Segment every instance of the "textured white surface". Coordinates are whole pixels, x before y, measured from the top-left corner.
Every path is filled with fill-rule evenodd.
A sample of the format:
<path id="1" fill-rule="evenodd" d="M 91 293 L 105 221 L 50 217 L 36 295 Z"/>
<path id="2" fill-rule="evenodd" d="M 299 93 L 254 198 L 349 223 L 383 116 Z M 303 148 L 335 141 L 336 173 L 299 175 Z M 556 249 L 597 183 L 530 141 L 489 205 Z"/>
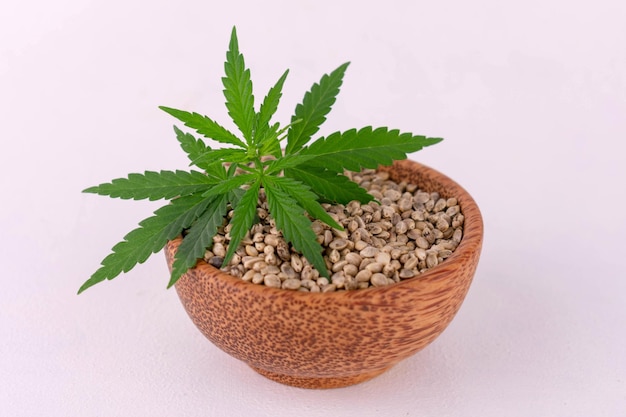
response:
<path id="1" fill-rule="evenodd" d="M 112 0 L 8 1 L 0 4 L 0 191 L 2 286 L 0 292 L 0 415 L 5 416 L 477 416 L 626 416 L 625 190 L 626 84 L 626 3 L 620 1 L 430 2 L 388 1 L 295 1 L 233 2 Z M 119 239 L 159 205 L 119 201 L 79 194 L 82 188 L 134 171 L 184 168 L 187 164 L 170 131 L 174 120 L 156 109 L 161 104 L 197 110 L 225 120 L 219 80 L 230 27 L 236 24 L 259 97 L 287 67 L 291 68 L 279 117 L 284 121 L 311 83 L 346 60 L 351 61 L 342 92 L 323 132 L 373 123 L 447 138 L 442 144 L 412 156 L 450 175 L 472 193 L 483 211 L 486 229 L 483 256 L 472 288 L 456 320 L 434 344 L 377 379 L 358 386 L 330 391 L 308 391 L 282 386 L 262 378 L 203 339 L 185 315 L 174 292 L 165 290 L 167 276 L 162 253 L 127 275 L 76 296 L 75 291 Z"/>

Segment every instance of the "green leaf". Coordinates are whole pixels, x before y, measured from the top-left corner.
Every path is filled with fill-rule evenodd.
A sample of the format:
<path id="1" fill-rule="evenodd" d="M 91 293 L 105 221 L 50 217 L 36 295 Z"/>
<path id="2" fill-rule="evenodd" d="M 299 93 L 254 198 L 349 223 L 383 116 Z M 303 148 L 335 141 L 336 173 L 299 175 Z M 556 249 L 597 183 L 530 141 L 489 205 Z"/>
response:
<path id="1" fill-rule="evenodd" d="M 298 205 L 297 201 L 281 189 L 277 187 L 273 187 L 270 183 L 265 183 L 265 190 L 269 211 L 275 220 L 278 229 L 282 231 L 283 235 L 287 241 L 291 243 L 295 249 L 304 255 L 319 272 L 321 276 L 328 277 L 329 275 L 322 254 L 322 247 L 316 240 L 316 236 L 311 227 L 311 221 L 305 216 L 303 208 Z"/>
<path id="2" fill-rule="evenodd" d="M 339 172 L 343 172 L 343 170 L 358 171 L 365 167 L 375 169 L 380 165 L 391 165 L 394 160 L 406 159 L 407 154 L 442 141 L 440 138 L 428 138 L 424 136 L 415 136 L 409 132 L 400 134 L 398 130 L 389 130 L 385 127 L 381 127 L 374 130 L 370 127 L 365 127 L 360 130 L 352 129 L 345 132 L 336 132 L 325 138 L 319 138 L 308 147 L 301 150 L 300 155 L 316 155 L 315 159 L 309 160 L 306 164 L 320 167 Z"/>
<path id="3" fill-rule="evenodd" d="M 191 195 L 175 199 L 169 204 L 155 211 L 155 215 L 144 220 L 139 223 L 140 227 L 135 229 L 126 235 L 123 240 L 114 246 L 111 253 L 102 261 L 101 266 L 81 287 L 78 292 L 79 294 L 88 288 L 107 279 L 111 280 L 123 272 L 129 272 L 136 264 L 145 262 L 150 255 L 159 251 L 165 246 L 167 242 L 177 236 L 205 211 L 211 200 L 198 195 Z"/>
<path id="4" fill-rule="evenodd" d="M 226 105 L 229 114 L 234 122 L 241 131 L 248 144 L 252 144 L 253 133 L 253 129 L 255 118 L 253 90 L 249 69 L 246 69 L 243 55 L 239 51 L 236 29 L 233 27 L 228 51 L 226 55 L 226 61 L 224 65 L 226 77 L 222 78 L 224 88 L 223 92 L 226 99 Z"/>
<path id="5" fill-rule="evenodd" d="M 148 199 L 152 201 L 160 199 L 170 199 L 179 196 L 187 195 L 198 192 L 204 192 L 215 186 L 216 180 L 210 178 L 198 171 L 191 171 L 189 172 L 177 170 L 175 172 L 171 171 L 164 171 L 156 172 L 147 170 L 144 174 L 134 173 L 129 174 L 127 178 L 120 178 L 112 180 L 110 183 L 105 183 L 82 190 L 86 193 L 91 193 L 108 196 L 112 198 L 131 199 L 137 200 Z"/>
<path id="6" fill-rule="evenodd" d="M 251 228 L 256 217 L 260 185 L 260 181 L 256 181 L 243 195 L 234 210 L 233 216 L 229 223 L 232 225 L 230 232 L 230 240 L 227 251 L 223 263 L 224 266 L 228 264 L 235 253 L 242 239 Z"/>
<path id="7" fill-rule="evenodd" d="M 310 188 L 304 184 L 291 178 L 285 177 L 264 177 L 264 184 L 270 183 L 272 187 L 278 187 L 296 200 L 301 207 L 312 217 L 320 220 L 332 227 L 339 230 L 343 230 L 343 227 L 335 221 L 317 201 L 318 196 L 310 190 Z"/>
<path id="8" fill-rule="evenodd" d="M 248 162 L 249 159 L 245 150 L 241 149 L 226 148 L 218 149 L 210 149 L 197 157 L 193 162 L 195 165 L 201 164 L 210 168 L 216 166 L 220 167 L 225 163 L 235 163 Z"/>
<path id="9" fill-rule="evenodd" d="M 292 154 L 290 155 L 285 155 L 285 156 L 275 160 L 268 161 L 266 173 L 269 174 L 274 174 L 279 173 L 284 170 L 293 167 L 297 166 L 302 165 L 311 159 L 315 158 L 315 155 L 308 155 Z"/>
<path id="10" fill-rule="evenodd" d="M 265 136 L 269 129 L 269 124 L 273 115 L 275 114 L 282 94 L 282 90 L 284 82 L 290 70 L 286 70 L 274 86 L 269 91 L 261 105 L 257 120 L 257 127 L 255 133 L 255 142 L 261 146 L 267 137 L 271 138 L 271 135 Z"/>
<path id="11" fill-rule="evenodd" d="M 184 132 L 174 125 L 174 130 L 181 147 L 185 152 L 190 160 L 192 165 L 195 165 L 204 170 L 209 176 L 220 179 L 225 179 L 226 172 L 220 164 L 213 161 L 206 164 L 199 160 L 200 156 L 201 156 L 212 150 L 201 139 L 197 139 L 193 135 Z"/>
<path id="12" fill-rule="evenodd" d="M 319 129 L 320 125 L 326 120 L 325 116 L 329 113 L 338 93 L 343 80 L 343 77 L 349 63 L 345 63 L 332 72 L 330 75 L 326 74 L 322 77 L 319 83 L 314 84 L 310 90 L 305 94 L 302 103 L 296 106 L 295 113 L 291 120 L 292 123 L 298 120 L 302 121 L 291 126 L 288 135 L 288 140 L 286 148 L 286 154 L 290 154 L 295 153 L 303 147 Z"/>
<path id="13" fill-rule="evenodd" d="M 229 192 L 228 197 L 231 207 L 234 208 L 238 205 L 246 190 L 245 190 L 241 188 L 235 188 Z"/>
<path id="14" fill-rule="evenodd" d="M 246 145 L 232 133 L 206 116 L 201 115 L 197 113 L 193 113 L 163 106 L 159 106 L 160 109 L 171 115 L 181 121 L 187 126 L 195 130 L 200 134 L 206 137 L 221 143 L 231 144 L 242 148 L 246 148 Z"/>
<path id="15" fill-rule="evenodd" d="M 203 194 L 205 198 L 227 193 L 244 185 L 245 184 L 250 183 L 254 181 L 258 178 L 258 174 L 241 174 L 233 176 L 213 187 Z"/>
<path id="16" fill-rule="evenodd" d="M 280 130 L 279 132 L 280 126 L 277 122 L 275 124 L 271 126 L 263 133 L 263 137 L 260 138 L 258 145 L 260 147 L 260 151 L 261 155 L 272 155 L 277 158 L 282 158 L 282 151 L 279 138 Z"/>
<path id="17" fill-rule="evenodd" d="M 228 207 L 228 194 L 223 194 L 212 199 L 206 210 L 191 227 L 179 247 L 173 263 L 171 276 L 168 288 L 174 285 L 177 281 L 187 270 L 195 265 L 198 259 L 203 257 L 207 249 L 211 247 L 213 242 L 213 238 L 216 234 L 219 227 L 223 225 Z"/>
<path id="18" fill-rule="evenodd" d="M 326 201 L 333 203 L 346 204 L 353 200 L 356 200 L 364 204 L 374 199 L 367 191 L 344 175 L 331 171 L 316 167 L 304 166 L 300 166 L 286 170 L 284 176 L 293 178 L 310 186 L 313 191 Z"/>

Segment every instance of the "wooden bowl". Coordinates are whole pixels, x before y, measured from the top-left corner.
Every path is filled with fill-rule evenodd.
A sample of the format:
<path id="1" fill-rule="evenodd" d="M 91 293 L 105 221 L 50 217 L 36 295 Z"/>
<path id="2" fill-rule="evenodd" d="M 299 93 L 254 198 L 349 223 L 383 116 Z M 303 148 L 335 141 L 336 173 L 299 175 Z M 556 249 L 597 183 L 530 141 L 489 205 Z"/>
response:
<path id="1" fill-rule="evenodd" d="M 480 212 L 472 197 L 461 187 L 443 174 L 413 161 L 405 160 L 381 169 L 389 171 L 393 180 L 415 183 L 424 191 L 438 191 L 443 198 L 456 197 L 465 217 L 463 240 L 452 255 L 441 264 L 423 274 L 390 286 L 329 293 L 307 293 L 271 288 L 246 282 L 222 272 L 203 261 L 180 278 L 175 287 L 185 309 L 196 326 L 208 339 L 225 352 L 247 363 L 260 374 L 280 383 L 307 388 L 330 388 L 347 386 L 369 380 L 428 345 L 447 327 L 459 309 L 467 293 L 478 263 L 483 237 L 483 224 Z M 181 238 L 168 243 L 165 252 L 170 269 Z"/>

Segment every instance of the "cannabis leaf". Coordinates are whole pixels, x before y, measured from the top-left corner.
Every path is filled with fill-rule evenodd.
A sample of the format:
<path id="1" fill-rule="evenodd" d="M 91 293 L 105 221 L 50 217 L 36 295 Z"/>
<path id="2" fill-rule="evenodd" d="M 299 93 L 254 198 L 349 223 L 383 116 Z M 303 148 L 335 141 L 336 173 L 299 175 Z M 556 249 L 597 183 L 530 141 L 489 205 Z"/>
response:
<path id="1" fill-rule="evenodd" d="M 325 116 L 329 113 L 338 93 L 343 80 L 343 77 L 349 63 L 345 63 L 328 75 L 324 75 L 319 83 L 314 84 L 310 90 L 305 95 L 301 104 L 296 105 L 295 113 L 291 120 L 292 122 L 301 121 L 293 126 L 289 131 L 286 152 L 288 154 L 294 153 L 301 149 L 319 129 L 319 126 L 326 120 Z"/>
<path id="2" fill-rule="evenodd" d="M 374 199 L 367 191 L 352 181 L 344 175 L 336 172 L 316 167 L 301 166 L 289 169 L 285 171 L 285 175 L 307 184 L 318 196 L 329 202 L 342 204 L 346 204 L 353 200 L 356 200 L 362 203 L 366 203 Z"/>
<path id="3" fill-rule="evenodd" d="M 182 235 L 183 240 L 175 256 L 168 286 L 169 288 L 212 247 L 215 235 L 229 222 L 228 245 L 223 265 L 227 265 L 256 221 L 260 196 L 264 193 L 270 214 L 287 242 L 306 257 L 322 276 L 328 276 L 323 250 L 311 226 L 313 218 L 341 231 L 342 227 L 319 203 L 326 202 L 346 204 L 354 200 L 364 203 L 374 200 L 372 196 L 346 176 L 345 172 L 391 164 L 394 160 L 405 159 L 409 154 L 442 140 L 415 135 L 384 127 L 352 129 L 313 139 L 336 100 L 348 63 L 343 64 L 316 83 L 306 92 L 286 127 L 272 120 L 277 110 L 289 70 L 285 71 L 264 97 L 259 109 L 255 110 L 252 80 L 233 27 L 224 65 L 225 75 L 222 79 L 228 114 L 241 133 L 237 135 L 205 115 L 163 106 L 159 108 L 205 138 L 217 142 L 216 146 L 176 127 L 174 129 L 179 145 L 194 166 L 201 170 L 146 171 L 142 174 L 136 173 L 88 188 L 84 192 L 124 199 L 170 200 L 168 204 L 158 209 L 115 245 L 100 267 L 79 289 L 79 293 L 96 284 L 128 271 L 165 246 L 168 241 Z M 281 149 L 281 142 L 285 139 L 285 150 Z"/>
<path id="4" fill-rule="evenodd" d="M 261 146 L 263 146 L 266 141 L 274 140 L 280 151 L 280 147 L 273 131 L 270 127 L 269 122 L 276 111 L 282 94 L 283 85 L 290 70 L 286 70 L 273 87 L 269 91 L 264 99 L 259 111 L 256 123 L 255 142 Z M 278 128 L 278 123 L 274 126 Z"/>
<path id="5" fill-rule="evenodd" d="M 343 230 L 343 227 L 332 218 L 317 201 L 319 197 L 306 185 L 291 178 L 283 177 L 265 177 L 265 184 L 280 189 L 288 195 L 293 197 L 302 208 L 312 217 L 320 220 L 332 227 L 339 230 Z"/>
<path id="6" fill-rule="evenodd" d="M 129 272 L 136 264 L 145 262 L 150 255 L 159 251 L 166 245 L 167 241 L 176 237 L 205 211 L 211 201 L 196 194 L 175 199 L 169 204 L 155 211 L 155 215 L 144 220 L 139 223 L 140 227 L 127 234 L 122 241 L 114 246 L 111 253 L 102 262 L 102 266 L 79 288 L 79 293 L 94 285 L 107 279 L 111 280 L 123 272 Z"/>
<path id="7" fill-rule="evenodd" d="M 224 88 L 223 93 L 226 99 L 226 106 L 231 117 L 242 133 L 248 145 L 252 145 L 253 125 L 255 119 L 254 102 L 254 98 L 252 90 L 252 83 L 250 79 L 250 70 L 246 69 L 243 55 L 239 52 L 238 41 L 235 28 L 232 28 L 231 37 L 227 54 L 227 59 L 224 65 L 226 77 L 222 78 Z"/>
<path id="8" fill-rule="evenodd" d="M 343 132 L 336 132 L 325 138 L 321 138 L 302 150 L 299 154 L 314 156 L 307 164 L 343 173 L 343 170 L 358 171 L 364 168 L 376 168 L 380 165 L 391 165 L 394 160 L 406 159 L 408 153 L 414 152 L 430 145 L 440 142 L 441 138 L 427 138 L 423 136 L 415 136 L 410 133 L 400 134 L 398 130 L 389 130 L 385 127 L 374 129 L 370 126 L 359 130 L 353 129 Z"/>
<path id="9" fill-rule="evenodd" d="M 212 240 L 218 229 L 224 222 L 224 216 L 226 215 L 228 206 L 228 194 L 226 193 L 209 200 L 207 208 L 204 212 L 195 222 L 190 228 L 183 241 L 179 247 L 174 259 L 170 281 L 168 288 L 172 286 L 189 268 L 195 265 L 198 259 L 203 257 L 207 247 L 211 246 Z"/>
<path id="10" fill-rule="evenodd" d="M 316 236 L 311 227 L 311 221 L 304 214 L 304 210 L 298 205 L 296 200 L 279 188 L 275 188 L 266 183 L 265 191 L 267 199 L 269 210 L 273 215 L 275 219 L 277 227 L 282 231 L 284 236 L 287 241 L 293 244 L 294 248 L 302 253 L 320 273 L 323 276 L 328 277 L 329 276 L 325 263 L 321 254 L 322 250 L 321 246 L 316 240 Z"/>
<path id="11" fill-rule="evenodd" d="M 224 264 L 228 263 L 234 254 L 242 239 L 252 226 L 256 214 L 256 210 L 258 203 L 259 194 L 261 182 L 257 181 L 245 192 L 237 204 L 233 214 L 232 223 L 232 228 L 230 232 L 230 243 L 224 260 Z"/>
<path id="12" fill-rule="evenodd" d="M 208 138 L 224 144 L 231 144 L 242 148 L 246 148 L 246 145 L 236 136 L 228 130 L 207 117 L 194 112 L 193 113 L 163 106 L 158 107 L 169 114 L 181 121 L 187 126 L 195 130 L 200 134 Z"/>
<path id="13" fill-rule="evenodd" d="M 130 199 L 138 200 L 147 199 L 151 200 L 166 199 L 170 199 L 179 196 L 193 194 L 199 192 L 204 192 L 215 186 L 217 182 L 201 172 L 195 171 L 188 172 L 178 170 L 174 171 L 164 171 L 156 172 L 147 170 L 144 174 L 132 173 L 126 178 L 113 179 L 110 183 L 104 183 L 94 187 L 87 188 L 82 192 L 109 196 L 113 198 Z"/>

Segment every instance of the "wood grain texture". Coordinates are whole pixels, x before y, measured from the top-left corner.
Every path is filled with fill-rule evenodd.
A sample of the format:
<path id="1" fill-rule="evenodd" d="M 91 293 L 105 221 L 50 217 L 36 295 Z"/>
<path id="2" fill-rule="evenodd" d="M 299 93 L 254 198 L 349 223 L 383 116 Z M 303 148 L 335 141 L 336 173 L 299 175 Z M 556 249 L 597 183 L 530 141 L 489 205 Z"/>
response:
<path id="1" fill-rule="evenodd" d="M 332 293 L 306 293 L 270 288 L 245 282 L 222 272 L 203 261 L 180 278 L 175 287 L 185 309 L 200 331 L 219 348 L 245 362 L 262 375 L 285 384 L 307 388 L 330 388 L 350 385 L 370 379 L 425 347 L 444 331 L 459 309 L 467 293 L 478 263 L 483 237 L 483 224 L 480 212 L 472 197 L 458 184 L 436 171 L 413 161 L 405 160 L 381 169 L 389 171 L 393 180 L 417 183 L 420 189 L 439 192 L 442 197 L 456 197 L 465 216 L 464 237 L 455 252 L 441 264 L 423 274 L 390 286 Z M 167 261 L 170 268 L 181 238 L 168 243 L 165 250 Z"/>

